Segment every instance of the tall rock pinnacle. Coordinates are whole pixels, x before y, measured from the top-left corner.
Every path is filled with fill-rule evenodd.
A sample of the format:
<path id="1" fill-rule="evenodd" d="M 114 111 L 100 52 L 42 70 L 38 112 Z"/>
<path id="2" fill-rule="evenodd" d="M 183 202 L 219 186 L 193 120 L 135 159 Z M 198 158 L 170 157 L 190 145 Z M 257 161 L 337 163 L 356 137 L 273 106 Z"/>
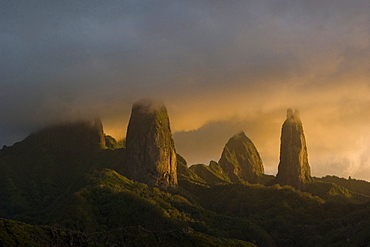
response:
<path id="1" fill-rule="evenodd" d="M 176 154 L 166 107 L 161 103 L 157 103 L 147 100 L 135 103 L 133 106 L 126 137 L 127 176 L 131 179 L 148 184 L 150 186 L 168 187 L 177 185 L 177 175 Z"/>
<path id="2" fill-rule="evenodd" d="M 298 110 L 293 111 L 292 109 L 287 109 L 287 118 L 283 124 L 282 128 L 281 137 L 280 158 L 280 162 L 278 168 L 278 173 L 276 178 L 276 182 L 282 185 L 290 185 L 298 189 L 304 189 L 305 183 L 312 182 L 310 167 L 308 161 L 308 156 L 305 138 L 302 123 L 300 119 Z"/>
<path id="3" fill-rule="evenodd" d="M 229 140 L 225 146 L 221 157 L 219 161 L 219 164 L 227 175 L 230 177 L 231 181 L 235 182 L 241 179 L 253 183 L 257 182 L 258 175 L 264 174 L 264 169 L 262 161 L 258 152 L 256 148 L 250 139 L 246 136 L 244 132 L 239 132 L 241 133 L 235 135 L 231 138 Z"/>

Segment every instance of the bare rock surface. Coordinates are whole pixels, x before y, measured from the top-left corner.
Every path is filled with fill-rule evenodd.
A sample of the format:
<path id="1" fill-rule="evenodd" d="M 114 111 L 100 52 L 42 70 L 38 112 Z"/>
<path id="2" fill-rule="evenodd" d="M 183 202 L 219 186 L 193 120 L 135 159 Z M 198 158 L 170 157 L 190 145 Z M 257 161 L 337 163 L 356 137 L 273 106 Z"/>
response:
<path id="1" fill-rule="evenodd" d="M 290 185 L 298 189 L 305 189 L 305 184 L 312 181 L 310 167 L 308 161 L 308 156 L 305 137 L 301 120 L 299 114 L 298 110 L 293 111 L 292 109 L 287 109 L 287 118 L 283 124 L 281 134 L 280 161 L 278 168 L 278 173 L 276 178 L 276 182 L 282 185 Z"/>
<path id="2" fill-rule="evenodd" d="M 262 160 L 255 146 L 250 139 L 246 136 L 244 132 L 240 132 L 229 139 L 229 140 L 225 146 L 223 152 L 219 161 L 219 164 L 227 175 L 229 176 L 231 181 L 235 182 L 241 179 L 249 182 L 254 183 L 258 180 L 258 176 L 264 174 L 264 169 Z"/>
<path id="3" fill-rule="evenodd" d="M 139 182 L 145 183 L 152 187 L 154 186 L 163 187 L 172 187 L 177 185 L 176 153 L 171 131 L 167 110 L 164 104 L 155 102 L 148 100 L 144 100 L 134 104 L 133 106 L 126 137 L 127 162 L 126 167 L 126 174 L 129 178 Z"/>

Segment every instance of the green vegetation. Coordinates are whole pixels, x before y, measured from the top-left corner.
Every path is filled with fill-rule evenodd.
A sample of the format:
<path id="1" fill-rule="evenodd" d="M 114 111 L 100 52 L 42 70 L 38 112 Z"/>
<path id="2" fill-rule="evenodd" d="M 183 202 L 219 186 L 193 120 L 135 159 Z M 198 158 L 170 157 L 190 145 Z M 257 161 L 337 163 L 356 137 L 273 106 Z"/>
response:
<path id="1" fill-rule="evenodd" d="M 365 195 L 370 196 L 370 183 L 366 181 L 362 180 L 352 179 L 349 176 L 349 179 L 341 178 L 334 176 L 326 176 L 322 178 L 315 178 L 316 180 L 324 182 L 333 183 L 344 187 L 356 193 Z"/>
<path id="2" fill-rule="evenodd" d="M 72 246 L 81 247 L 89 246 L 94 247 L 126 246 L 149 247 L 171 247 L 175 246 L 184 247 L 200 246 L 209 247 L 254 247 L 254 244 L 239 240 L 232 239 L 218 238 L 184 229 L 164 232 L 150 231 L 140 226 L 134 227 L 135 226 L 121 228 L 107 232 L 103 232 L 89 233 L 56 228 L 48 226 L 35 226 L 11 220 L 0 219 L 0 246 L 15 247 L 47 247 L 49 246 L 68 247 Z"/>
<path id="3" fill-rule="evenodd" d="M 84 213 L 92 210 L 93 219 L 85 219 L 87 228 L 82 230 L 104 231 L 135 225 L 139 225 L 151 231 L 170 231 L 174 229 L 190 229 L 220 238 L 232 238 L 259 243 L 264 246 L 273 246 L 272 241 L 266 233 L 260 228 L 247 220 L 240 219 L 224 216 L 204 209 L 182 195 L 179 190 L 167 191 L 163 191 L 156 188 L 149 188 L 145 185 L 140 183 L 135 183 L 131 181 L 112 170 L 105 169 L 101 171 L 95 171 L 88 179 L 89 182 L 87 186 L 77 193 L 80 198 L 81 204 L 85 206 Z M 91 229 L 89 222 L 93 223 L 96 229 Z M 233 230 L 229 231 L 231 225 Z"/>
<path id="4" fill-rule="evenodd" d="M 195 172 L 188 168 L 187 163 L 183 157 L 181 155 L 177 154 L 177 172 L 179 185 L 183 184 L 183 183 L 187 184 L 189 180 L 190 181 L 193 183 L 197 184 L 201 184 L 205 186 L 207 186 L 205 181 L 195 173 Z"/>
<path id="5" fill-rule="evenodd" d="M 306 192 L 299 191 L 289 186 L 282 186 L 276 185 L 269 187 L 261 185 L 253 185 L 243 182 L 233 184 L 212 186 L 207 188 L 203 186 L 188 186 L 187 189 L 199 199 L 198 203 L 209 210 L 233 217 L 244 218 L 263 228 L 273 239 L 278 246 L 318 246 L 325 242 L 325 246 L 363 246 L 369 239 L 365 233 L 368 229 L 370 212 L 369 204 L 357 203 L 355 204 L 347 200 L 343 201 L 332 200 L 328 202 L 321 198 Z M 344 238 L 342 234 L 346 234 L 349 238 Z"/>
<path id="6" fill-rule="evenodd" d="M 365 202 L 369 201 L 369 197 L 365 195 L 357 193 L 337 184 L 328 182 L 321 182 L 319 179 L 317 182 L 313 182 L 308 184 L 306 191 L 314 195 L 316 195 L 324 199 L 329 202 L 332 201 L 340 202 L 357 203 Z"/>

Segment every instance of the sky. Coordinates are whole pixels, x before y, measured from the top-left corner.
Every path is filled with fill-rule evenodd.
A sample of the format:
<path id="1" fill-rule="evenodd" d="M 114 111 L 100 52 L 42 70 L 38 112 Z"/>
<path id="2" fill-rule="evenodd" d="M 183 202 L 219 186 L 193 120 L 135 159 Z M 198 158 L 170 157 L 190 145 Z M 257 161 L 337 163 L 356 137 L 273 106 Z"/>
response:
<path id="1" fill-rule="evenodd" d="M 287 108 L 299 109 L 306 138 L 310 166 L 314 176 L 332 175 L 370 180 L 370 2 L 366 0 L 305 0 L 223 1 L 215 0 L 161 1 L 130 0 L 122 1 L 86 1 L 0 0 L 0 145 L 11 145 L 23 139 L 30 133 L 53 123 L 101 117 L 106 133 L 118 139 L 125 137 L 132 104 L 142 98 L 151 98 L 163 101 L 167 107 L 177 151 L 191 164 L 200 163 L 208 164 L 210 160 L 219 160 L 225 143 L 235 134 L 243 130 L 256 146 L 263 160 L 266 173 L 276 175 L 279 160 L 280 134 Z"/>

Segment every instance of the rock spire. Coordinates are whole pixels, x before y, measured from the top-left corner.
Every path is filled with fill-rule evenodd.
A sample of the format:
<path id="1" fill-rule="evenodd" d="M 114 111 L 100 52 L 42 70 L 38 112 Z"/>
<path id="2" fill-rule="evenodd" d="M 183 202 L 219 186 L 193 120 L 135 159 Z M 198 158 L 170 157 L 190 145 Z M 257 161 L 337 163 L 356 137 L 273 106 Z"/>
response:
<path id="1" fill-rule="evenodd" d="M 287 109 L 287 118 L 283 124 L 281 133 L 280 162 L 278 168 L 278 173 L 276 178 L 276 182 L 282 185 L 290 185 L 298 189 L 305 189 L 305 184 L 312 181 L 310 167 L 308 161 L 308 156 L 305 137 L 304 135 L 302 123 L 299 114 L 298 110 L 293 111 L 292 109 Z"/>
<path id="2" fill-rule="evenodd" d="M 229 139 L 229 140 L 225 146 L 221 157 L 219 161 L 219 164 L 227 175 L 228 175 L 233 183 L 241 179 L 242 179 L 248 182 L 254 183 L 258 181 L 258 176 L 264 174 L 264 169 L 262 160 L 256 148 L 250 139 L 246 136 L 244 132 L 240 132 Z"/>
<path id="3" fill-rule="evenodd" d="M 161 103 L 154 102 L 149 100 L 143 100 L 133 105 L 126 136 L 126 158 L 127 156 L 126 173 L 130 179 L 148 184 L 149 186 L 168 187 L 177 186 L 177 177 L 176 154 L 174 143 L 171 132 L 169 119 L 166 107 Z"/>

